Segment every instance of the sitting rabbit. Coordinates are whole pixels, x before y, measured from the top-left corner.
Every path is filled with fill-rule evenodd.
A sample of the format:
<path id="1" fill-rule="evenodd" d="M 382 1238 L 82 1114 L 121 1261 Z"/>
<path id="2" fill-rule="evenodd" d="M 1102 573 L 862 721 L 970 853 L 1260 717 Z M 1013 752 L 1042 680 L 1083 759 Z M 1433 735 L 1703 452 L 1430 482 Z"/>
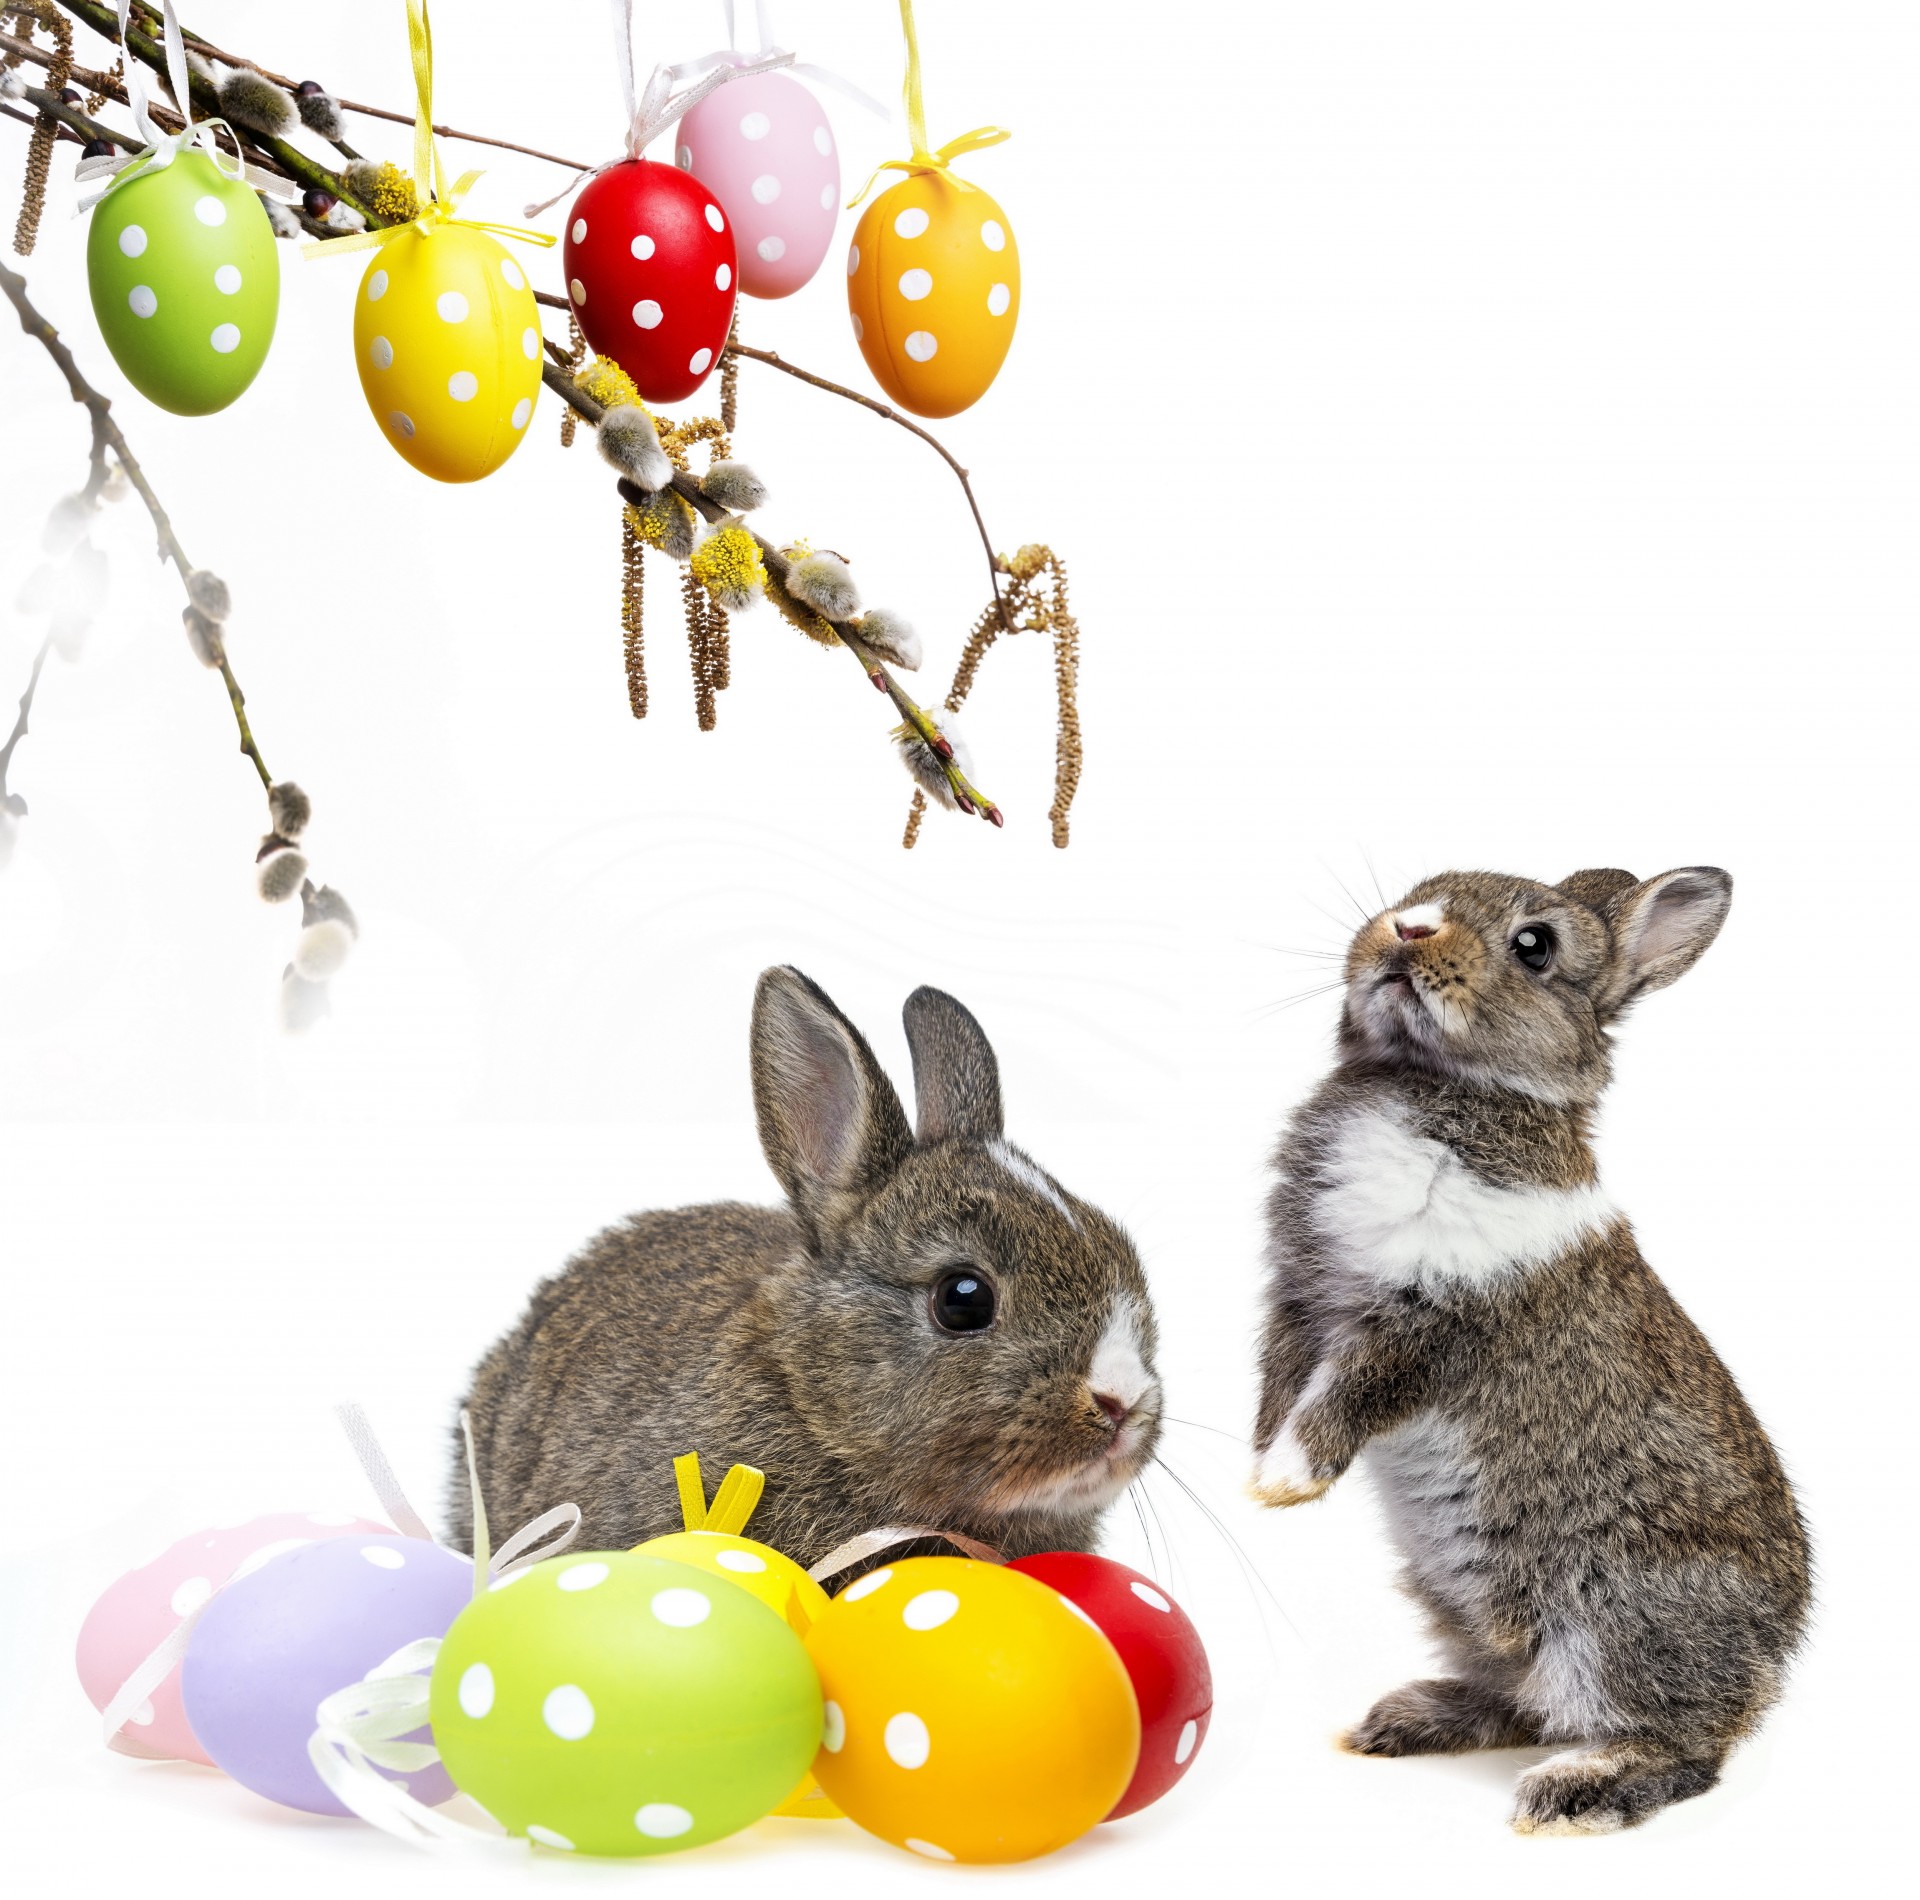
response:
<path id="1" fill-rule="evenodd" d="M 604 1233 L 535 1293 L 524 1317 L 481 1361 L 468 1399 L 489 1521 L 511 1526 L 564 1499 L 581 1506 L 583 1546 L 617 1549 L 679 1526 L 671 1459 L 697 1449 L 714 1469 L 736 1461 L 761 1467 L 768 1483 L 749 1533 L 810 1565 L 848 1537 L 887 1525 L 956 1530 L 1012 1554 L 1090 1546 L 1103 1511 L 1150 1460 L 1161 1425 L 1154 1322 L 1144 1275 L 1127 1235 L 1004 1140 L 997 1060 L 974 1016 L 948 995 L 923 987 L 904 1006 L 918 1113 L 914 1129 L 864 1039 L 821 990 L 795 969 L 772 968 L 758 981 L 751 1028 L 752 1079 L 763 1151 L 788 1200 L 784 1209 L 725 1204 L 637 1215 Z M 449 1490 L 456 1536 L 471 1539 L 463 1448 Z"/>
<path id="2" fill-rule="evenodd" d="M 1804 1630 L 1810 1595 L 1808 1538 L 1777 1456 L 1727 1370 L 1642 1258 L 1630 1226 L 1598 1185 L 1591 1120 L 1610 1073 L 1609 1030 L 1642 995 L 1678 979 L 1715 939 L 1730 905 L 1731 879 L 1719 869 L 1692 867 L 1639 882 L 1622 870 L 1583 871 L 1555 886 L 1477 872 L 1431 877 L 1360 931 L 1346 958 L 1338 1066 L 1294 1116 L 1278 1150 L 1253 1494 L 1275 1507 L 1318 1499 L 1364 1449 L 1415 1595 L 1424 1605 L 1452 1672 L 1387 1694 L 1343 1741 L 1355 1753 L 1386 1756 L 1540 1744 L 1563 1749 L 1521 1776 L 1513 1825 L 1521 1832 L 1604 1832 L 1713 1787 L 1727 1753 L 1769 1709 Z"/>

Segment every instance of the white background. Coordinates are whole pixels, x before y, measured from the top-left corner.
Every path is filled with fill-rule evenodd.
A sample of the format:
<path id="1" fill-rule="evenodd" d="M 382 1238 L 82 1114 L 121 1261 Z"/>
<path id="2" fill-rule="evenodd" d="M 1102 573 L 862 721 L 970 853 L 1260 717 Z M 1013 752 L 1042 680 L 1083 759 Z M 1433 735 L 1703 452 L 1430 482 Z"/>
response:
<path id="1" fill-rule="evenodd" d="M 550 397 L 517 459 L 476 489 L 440 489 L 388 453 L 361 405 L 347 341 L 356 263 L 286 261 L 280 335 L 256 388 L 223 417 L 176 422 L 128 393 L 117 409 L 193 553 L 234 585 L 233 651 L 269 762 L 313 793 L 312 857 L 366 925 L 328 1026 L 289 1042 L 272 1019 L 294 920 L 249 894 L 261 809 L 216 679 L 194 665 L 135 509 L 110 517 L 114 603 L 80 664 L 52 663 L 12 780 L 34 805 L 0 889 L 0 1253 L 5 1272 L 4 1758 L 12 1856 L 89 1894 L 149 1879 L 287 1893 L 674 1880 L 715 1893 L 960 1882 L 844 1829 L 781 1823 L 651 1873 L 548 1862 L 477 1875 L 358 1829 L 280 1813 L 221 1779 L 107 1756 L 69 1670 L 72 1631 L 108 1578 L 194 1526 L 267 1509 L 368 1507 L 326 1405 L 366 1400 L 417 1498 L 437 1503 L 444 1432 L 465 1369 L 571 1246 L 631 1208 L 771 1192 L 753 1140 L 744 1039 L 755 972 L 791 960 L 826 984 L 904 1077 L 898 1003 L 923 980 L 965 998 L 999 1043 L 1015 1139 L 1136 1232 L 1157 1289 L 1175 1428 L 1167 1446 L 1272 1592 L 1160 1478 L 1172 1586 L 1204 1625 L 1221 1683 L 1220 1725 L 1187 1786 L 1160 1810 L 1002 1879 L 1061 1893 L 1189 1880 L 1305 1892 L 1337 1879 L 1455 1894 L 1843 1890 L 1890 1842 L 1912 1612 L 1887 1546 L 1908 1512 L 1885 1453 L 1911 1373 L 1908 949 L 1914 925 L 1903 714 L 1916 599 L 1915 23 L 1894 5 L 1241 5 L 1201 10 L 922 0 L 933 137 L 997 119 L 1017 136 L 967 167 L 1006 207 L 1025 262 L 1020 338 L 994 391 L 941 433 L 972 468 L 998 544 L 1048 539 L 1069 558 L 1085 630 L 1087 773 L 1068 853 L 1048 844 L 1050 659 L 1034 640 L 990 656 L 967 725 L 1005 833 L 935 813 L 909 856 L 883 709 L 846 660 L 745 619 L 716 734 L 696 733 L 671 615 L 655 612 L 652 716 L 630 721 L 619 665 L 614 497 L 589 446 L 559 452 Z M 1732 922 L 1699 970 L 1632 1021 L 1602 1139 L 1608 1184 L 1777 1437 L 1815 1529 L 1822 1588 L 1816 1636 L 1785 1703 L 1714 1795 L 1609 1841 L 1517 1841 L 1504 1826 L 1517 1755 L 1386 1764 L 1339 1756 L 1327 1738 L 1425 1661 L 1362 1477 L 1305 1512 L 1264 1516 L 1240 1498 L 1264 1158 L 1281 1116 L 1323 1068 L 1336 1002 L 1309 991 L 1363 899 L 1453 863 L 1540 874 L 1699 862 L 1735 872 Z M 935 699 L 985 593 L 982 558 L 951 476 L 902 431 L 748 364 L 739 445 L 775 491 L 766 526 L 849 552 L 866 593 L 920 623 Z M 603 8 L 442 4 L 438 115 L 596 161 L 620 138 Z M 291 12 L 200 0 L 197 28 L 360 98 L 410 103 L 399 0 Z M 0 564 L 24 573 L 45 506 L 83 474 L 85 431 L 45 358 L 4 327 Z M 891 97 L 899 66 L 892 7 L 795 3 L 776 22 L 791 44 Z M 745 311 L 744 335 L 862 387 L 834 258 L 802 297 Z M 60 181 L 30 281 L 94 378 L 122 390 L 90 321 L 70 185 Z M 505 219 L 560 178 L 531 160 L 460 151 L 490 166 L 473 211 Z M 644 60 L 713 44 L 717 8 L 642 6 Z M 850 181 L 903 139 L 831 100 Z M 37 625 L 0 607 L 0 694 L 24 676 Z M 404 129 L 366 122 L 362 145 L 404 159 Z M 1133 1523 L 1115 1518 L 1115 1554 L 1150 1561 Z"/>

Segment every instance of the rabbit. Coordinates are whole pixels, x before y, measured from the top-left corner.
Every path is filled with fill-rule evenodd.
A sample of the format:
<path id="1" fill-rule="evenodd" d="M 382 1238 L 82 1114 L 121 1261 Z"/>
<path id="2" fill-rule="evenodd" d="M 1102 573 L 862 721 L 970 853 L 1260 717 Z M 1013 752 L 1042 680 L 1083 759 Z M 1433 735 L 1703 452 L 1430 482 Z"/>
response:
<path id="1" fill-rule="evenodd" d="M 1780 1461 L 1729 1372 L 1643 1259 L 1631 1229 L 1600 1187 L 1590 1135 L 1596 1102 L 1610 1077 L 1610 1030 L 1643 994 L 1675 982 L 1713 942 L 1731 905 L 1731 878 L 1699 866 L 1640 881 L 1622 870 L 1584 870 L 1554 886 L 1479 872 L 1430 877 L 1359 931 L 1347 955 L 1337 1066 L 1292 1118 L 1276 1154 L 1252 1494 L 1270 1507 L 1319 1499 L 1364 1451 L 1414 1598 L 1422 1604 L 1452 1673 L 1386 1694 L 1341 1742 L 1351 1753 L 1384 1757 L 1540 1744 L 1559 1750 L 1520 1776 L 1512 1824 L 1521 1833 L 1600 1833 L 1633 1825 L 1714 1785 L 1728 1753 L 1773 1704 L 1806 1627 L 1811 1591 L 1808 1535 Z"/>
<path id="2" fill-rule="evenodd" d="M 819 987 L 793 968 L 771 968 L 759 978 L 752 1015 L 751 1068 L 761 1147 L 787 1199 L 782 1209 L 728 1203 L 637 1215 L 602 1234 L 535 1292 L 523 1318 L 479 1363 L 467 1399 L 490 1524 L 510 1527 L 565 1499 L 581 1507 L 583 1545 L 619 1549 L 680 1526 L 671 1459 L 691 1449 L 719 1468 L 736 1461 L 763 1469 L 767 1486 L 748 1533 L 810 1566 L 855 1534 L 895 1525 L 958 1531 L 1011 1555 L 1091 1547 L 1103 1512 L 1152 1458 L 1161 1423 L 1155 1320 L 1142 1267 L 1127 1234 L 1005 1141 L 997 1060 L 977 1020 L 948 994 L 921 987 L 904 1006 L 918 1115 L 914 1128 L 865 1040 Z M 449 1496 L 455 1536 L 471 1542 L 464 1447 L 457 1448 Z"/>

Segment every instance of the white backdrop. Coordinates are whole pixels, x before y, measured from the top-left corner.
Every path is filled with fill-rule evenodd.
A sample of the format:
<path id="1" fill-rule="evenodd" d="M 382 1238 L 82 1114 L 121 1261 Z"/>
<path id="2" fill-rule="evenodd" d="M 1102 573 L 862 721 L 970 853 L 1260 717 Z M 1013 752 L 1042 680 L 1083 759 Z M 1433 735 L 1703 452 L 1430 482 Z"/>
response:
<path id="1" fill-rule="evenodd" d="M 550 397 L 517 459 L 477 489 L 437 488 L 388 453 L 360 404 L 347 338 L 356 264 L 287 262 L 279 337 L 258 385 L 224 417 L 176 422 L 128 393 L 117 409 L 193 553 L 234 585 L 233 653 L 268 761 L 313 794 L 312 857 L 365 923 L 330 1024 L 295 1042 L 273 1027 L 292 920 L 249 894 L 261 809 L 217 680 L 194 665 L 133 508 L 109 519 L 115 596 L 83 660 L 51 665 L 12 779 L 34 806 L 0 886 L 0 1252 L 7 1287 L 4 1756 L 11 1855 L 89 1892 L 150 1872 L 299 1892 L 471 1881 L 367 1831 L 305 1822 L 208 1775 L 108 1757 L 70 1673 L 70 1637 L 96 1589 L 188 1528 L 265 1509 L 367 1505 L 326 1405 L 366 1400 L 417 1497 L 436 1503 L 446 1425 L 465 1369 L 571 1246 L 631 1208 L 772 1191 L 753 1141 L 744 1034 L 755 972 L 794 961 L 834 992 L 905 1080 L 899 1002 L 925 980 L 966 999 L 1000 1046 L 1014 1137 L 1139 1237 L 1160 1303 L 1177 1464 L 1263 1579 L 1160 1480 L 1169 1555 L 1116 1518 L 1115 1554 L 1158 1567 L 1204 1625 L 1222 1685 L 1220 1725 L 1187 1786 L 1161 1809 L 1010 1878 L 1062 1893 L 1191 1876 L 1300 1888 L 1353 1871 L 1451 1893 L 1801 1889 L 1877 1858 L 1889 1831 L 1907 1610 L 1884 1546 L 1895 1395 L 1910 1385 L 1906 1120 L 1912 1037 L 1899 960 L 1916 922 L 1904 832 L 1916 477 L 1914 20 L 1895 5 L 1240 5 L 1193 11 L 921 0 L 934 138 L 997 119 L 1017 137 L 968 167 L 1007 207 L 1026 267 L 1020 337 L 990 398 L 939 431 L 970 467 L 998 544 L 1045 538 L 1067 556 L 1084 625 L 1087 773 L 1068 853 L 1049 846 L 1050 659 L 1036 641 L 991 656 L 966 724 L 1005 833 L 934 813 L 914 854 L 897 848 L 906 794 L 870 690 L 764 613 L 736 624 L 735 685 L 699 735 L 669 613 L 655 613 L 652 716 L 630 721 L 620 670 L 613 496 L 590 447 L 559 452 Z M 1602 1142 L 1609 1185 L 1778 1438 L 1814 1526 L 1823 1581 L 1817 1636 L 1785 1704 L 1711 1797 L 1607 1842 L 1517 1842 L 1503 1828 L 1517 1758 L 1359 1763 L 1326 1740 L 1424 1660 L 1363 1480 L 1283 1517 L 1240 1500 L 1264 1158 L 1281 1116 L 1323 1067 L 1336 1004 L 1309 991 L 1363 898 L 1450 863 L 1538 874 L 1709 861 L 1737 876 L 1731 925 L 1698 971 L 1630 1024 Z M 865 593 L 921 625 L 935 699 L 984 594 L 982 558 L 952 478 L 900 430 L 747 364 L 739 445 L 774 490 L 767 526 L 851 553 Z M 620 136 L 603 9 L 574 0 L 540 10 L 442 0 L 439 115 L 594 160 Z M 301 12 L 199 0 L 197 29 L 360 98 L 409 103 L 399 0 Z M 82 476 L 86 431 L 45 358 L 0 332 L 0 567 L 25 572 L 45 506 Z M 779 1823 L 674 1868 L 716 1892 L 951 1881 L 847 1830 Z M 865 387 L 832 260 L 807 294 L 744 312 L 745 337 Z M 893 96 L 894 9 L 792 2 L 777 20 L 791 44 Z M 103 388 L 122 388 L 91 326 L 70 186 L 60 181 L 30 283 Z M 461 151 L 489 168 L 474 213 L 506 218 L 559 180 L 531 160 Z M 718 8 L 643 6 L 645 58 L 711 45 Z M 850 179 L 903 140 L 830 98 Z M 37 626 L 0 606 L 0 694 L 24 676 Z M 502 1887 L 635 1877 L 550 1863 L 488 1875 Z M 359 123 L 363 146 L 404 159 L 403 128 Z"/>

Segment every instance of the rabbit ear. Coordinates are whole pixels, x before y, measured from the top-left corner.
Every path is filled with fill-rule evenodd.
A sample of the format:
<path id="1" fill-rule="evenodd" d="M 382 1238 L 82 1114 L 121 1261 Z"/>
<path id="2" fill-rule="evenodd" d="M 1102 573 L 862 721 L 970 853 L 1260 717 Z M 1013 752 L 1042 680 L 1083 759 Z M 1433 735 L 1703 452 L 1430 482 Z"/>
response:
<path id="1" fill-rule="evenodd" d="M 1609 900 L 1634 886 L 1637 881 L 1631 872 L 1609 868 L 1578 871 L 1561 880 L 1557 888 L 1578 903 L 1597 912 L 1604 912 Z"/>
<path id="2" fill-rule="evenodd" d="M 1689 867 L 1668 872 L 1625 889 L 1608 900 L 1603 909 L 1614 939 L 1614 969 L 1606 1000 L 1607 1012 L 1617 1015 L 1643 993 L 1669 985 L 1690 969 L 1718 935 L 1730 908 L 1732 885 L 1731 875 L 1716 867 Z"/>
<path id="3" fill-rule="evenodd" d="M 795 1209 L 808 1223 L 816 1222 L 834 1195 L 870 1193 L 896 1169 L 912 1144 L 901 1102 L 863 1038 L 820 988 L 794 968 L 780 967 L 763 972 L 756 990 L 751 1037 L 753 1085 L 760 1138 L 768 1162 Z"/>
<path id="4" fill-rule="evenodd" d="M 924 986 L 909 996 L 902 1013 L 911 1053 L 916 1100 L 918 1140 L 923 1146 L 951 1138 L 994 1140 L 1003 1134 L 1003 1114 L 997 1060 L 983 1030 L 971 1013 L 949 994 Z"/>

